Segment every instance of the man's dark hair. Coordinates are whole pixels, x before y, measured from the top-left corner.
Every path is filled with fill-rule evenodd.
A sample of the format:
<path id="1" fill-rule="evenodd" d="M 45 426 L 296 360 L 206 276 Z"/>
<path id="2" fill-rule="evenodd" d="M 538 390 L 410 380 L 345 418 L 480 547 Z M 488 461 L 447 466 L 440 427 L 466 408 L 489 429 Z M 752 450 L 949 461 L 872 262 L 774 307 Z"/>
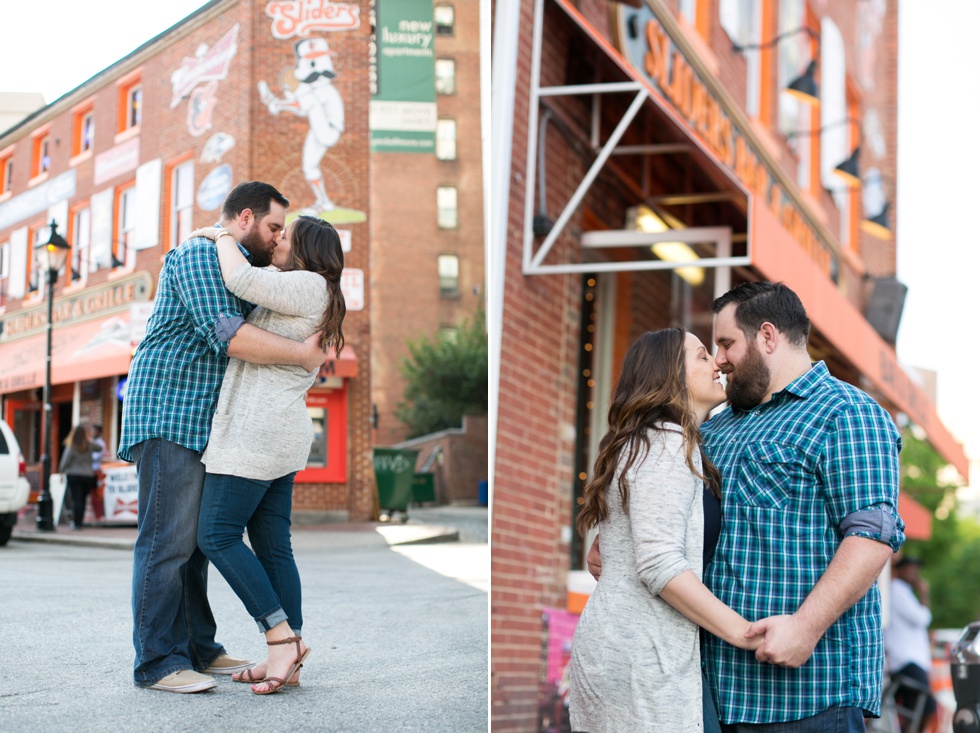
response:
<path id="1" fill-rule="evenodd" d="M 225 199 L 222 209 L 222 219 L 232 219 L 236 217 L 245 209 L 250 209 L 257 220 L 261 220 L 269 213 L 272 201 L 275 201 L 284 207 L 289 207 L 289 201 L 275 188 L 269 184 L 258 181 L 249 181 L 237 185 Z"/>
<path id="2" fill-rule="evenodd" d="M 771 323 L 796 346 L 806 347 L 810 329 L 810 322 L 803 305 L 796 293 L 784 284 L 764 281 L 743 283 L 713 301 L 712 310 L 715 315 L 730 304 L 736 304 L 735 315 L 736 324 L 748 338 L 752 339 L 765 322 Z"/>

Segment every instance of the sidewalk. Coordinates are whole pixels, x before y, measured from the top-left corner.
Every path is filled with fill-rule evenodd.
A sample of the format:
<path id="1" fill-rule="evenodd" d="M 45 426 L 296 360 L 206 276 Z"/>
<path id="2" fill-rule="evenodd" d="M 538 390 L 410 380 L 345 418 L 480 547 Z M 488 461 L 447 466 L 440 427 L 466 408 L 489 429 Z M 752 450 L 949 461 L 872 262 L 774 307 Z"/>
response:
<path id="1" fill-rule="evenodd" d="M 306 534 L 329 533 L 342 533 L 342 537 L 354 533 L 375 534 L 390 546 L 459 541 L 460 535 L 456 527 L 440 521 L 446 517 L 441 507 L 432 510 L 426 508 L 410 509 L 408 523 L 363 522 L 359 523 L 344 522 L 313 524 L 295 523 L 292 528 L 294 537 Z M 61 524 L 52 532 L 38 530 L 36 524 L 36 505 L 31 505 L 22 510 L 12 534 L 12 539 L 23 541 L 129 550 L 133 549 L 138 531 L 135 524 L 87 524 L 80 530 L 71 530 L 68 524 Z M 425 521 L 426 512 L 436 511 L 437 518 L 435 522 Z"/>

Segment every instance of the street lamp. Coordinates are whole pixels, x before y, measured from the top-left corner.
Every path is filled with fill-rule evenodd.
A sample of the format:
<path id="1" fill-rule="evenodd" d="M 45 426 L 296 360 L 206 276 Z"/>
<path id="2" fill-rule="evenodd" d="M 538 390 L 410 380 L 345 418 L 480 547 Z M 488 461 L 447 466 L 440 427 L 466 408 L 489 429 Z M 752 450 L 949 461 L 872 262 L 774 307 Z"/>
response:
<path id="1" fill-rule="evenodd" d="M 54 286 L 59 272 L 65 264 L 70 248 L 69 243 L 57 233 L 57 223 L 53 218 L 50 225 L 50 240 L 35 245 L 40 271 L 46 272 L 47 278 L 46 369 L 43 397 L 44 403 L 44 452 L 41 459 L 42 463 L 41 490 L 38 501 L 37 529 L 41 531 L 54 531 L 53 506 L 50 489 L 52 433 L 51 375 L 53 301 L 54 295 Z"/>

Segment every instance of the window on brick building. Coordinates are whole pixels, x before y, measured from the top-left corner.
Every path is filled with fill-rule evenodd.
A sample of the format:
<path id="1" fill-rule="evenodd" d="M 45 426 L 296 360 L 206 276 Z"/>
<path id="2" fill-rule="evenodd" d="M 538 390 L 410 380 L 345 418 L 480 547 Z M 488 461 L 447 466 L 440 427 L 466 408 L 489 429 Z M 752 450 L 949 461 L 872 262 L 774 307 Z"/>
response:
<path id="1" fill-rule="evenodd" d="M 88 264 L 87 259 L 90 251 L 91 237 L 91 210 L 88 203 L 74 207 L 71 211 L 70 223 L 71 227 L 68 240 L 72 248 L 70 254 L 71 270 L 66 274 L 69 279 L 69 283 L 85 279 L 88 271 Z"/>
<path id="2" fill-rule="evenodd" d="M 734 43 L 744 46 L 761 43 L 761 0 L 719 0 L 719 16 L 720 24 Z M 760 82 L 761 68 L 760 50 L 746 50 L 741 52 L 746 64 L 746 88 L 745 109 L 751 116 L 757 116 L 760 111 Z"/>
<path id="3" fill-rule="evenodd" d="M 697 0 L 679 0 L 679 9 L 680 13 L 690 25 L 694 25 L 696 21 L 696 12 Z"/>
<path id="4" fill-rule="evenodd" d="M 458 342 L 459 328 L 454 325 L 441 325 L 439 328 L 440 338 L 445 342 L 454 344 Z"/>
<path id="5" fill-rule="evenodd" d="M 167 249 L 173 249 L 188 237 L 193 228 L 194 184 L 194 163 L 192 159 L 187 159 L 169 165 L 169 184 L 168 199 L 169 203 Z"/>
<path id="6" fill-rule="evenodd" d="M 120 187 L 116 190 L 114 232 L 112 248 L 112 267 L 132 266 L 135 256 L 135 250 L 133 246 L 135 239 L 136 217 L 136 208 L 137 204 L 135 181 Z"/>
<path id="7" fill-rule="evenodd" d="M 117 133 L 137 128 L 141 125 L 143 106 L 143 93 L 141 79 L 141 73 L 137 71 L 126 76 L 119 82 L 118 91 L 119 108 L 118 113 Z"/>
<path id="8" fill-rule="evenodd" d="M 457 190 L 455 186 L 439 186 L 437 189 L 437 220 L 439 228 L 448 229 L 454 229 L 458 227 Z"/>
<path id="9" fill-rule="evenodd" d="M 459 260 L 458 255 L 444 254 L 438 256 L 438 270 L 440 293 L 441 298 L 455 299 L 460 296 L 459 286 Z"/>
<path id="10" fill-rule="evenodd" d="M 435 64 L 435 89 L 437 94 L 446 95 L 452 95 L 456 93 L 456 86 L 455 63 L 454 59 L 436 59 Z"/>
<path id="11" fill-rule="evenodd" d="M 12 180 L 13 174 L 13 150 L 0 158 L 0 195 L 11 192 L 13 188 Z"/>
<path id="12" fill-rule="evenodd" d="M 433 8 L 433 13 L 436 31 L 436 35 L 441 36 L 453 36 L 455 27 L 454 12 L 454 6 L 450 5 L 438 5 Z"/>
<path id="13" fill-rule="evenodd" d="M 0 244 L 0 307 L 5 306 L 8 300 L 9 286 L 10 258 L 10 242 L 4 242 Z"/>
<path id="14" fill-rule="evenodd" d="M 456 148 L 457 126 L 456 121 L 452 119 L 437 119 L 436 136 L 436 157 L 440 160 L 456 160 Z"/>
<path id="15" fill-rule="evenodd" d="M 32 151 L 31 174 L 32 179 L 47 173 L 50 169 L 51 165 L 51 141 L 50 136 L 46 131 L 35 135 L 32 141 Z"/>
<path id="16" fill-rule="evenodd" d="M 44 222 L 39 222 L 29 227 L 27 267 L 26 284 L 28 294 L 35 294 L 47 285 L 45 273 L 42 272 L 42 268 L 39 260 L 38 245 L 49 241 L 51 230 L 49 224 Z"/>
<path id="17" fill-rule="evenodd" d="M 74 157 L 92 150 L 94 146 L 94 112 L 93 105 L 89 104 L 74 113 L 72 119 L 72 139 L 71 156 Z"/>

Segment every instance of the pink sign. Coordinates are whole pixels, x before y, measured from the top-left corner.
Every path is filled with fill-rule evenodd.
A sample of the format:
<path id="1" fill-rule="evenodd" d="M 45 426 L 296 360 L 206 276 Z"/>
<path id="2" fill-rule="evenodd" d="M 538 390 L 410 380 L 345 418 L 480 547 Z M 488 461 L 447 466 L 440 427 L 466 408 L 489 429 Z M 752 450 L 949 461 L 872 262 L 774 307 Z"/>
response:
<path id="1" fill-rule="evenodd" d="M 270 2 L 266 6 L 265 12 L 273 21 L 271 31 L 276 39 L 288 39 L 295 36 L 306 37 L 312 31 L 344 31 L 359 28 L 359 7 L 353 4 L 332 2 L 328 0 L 283 0 Z"/>
<path id="2" fill-rule="evenodd" d="M 205 43 L 199 47 L 195 58 L 184 58 L 179 69 L 171 75 L 173 93 L 170 108 L 176 107 L 198 85 L 205 82 L 222 80 L 227 77 L 231 62 L 237 52 L 237 39 L 239 24 L 237 24 L 210 49 Z"/>

